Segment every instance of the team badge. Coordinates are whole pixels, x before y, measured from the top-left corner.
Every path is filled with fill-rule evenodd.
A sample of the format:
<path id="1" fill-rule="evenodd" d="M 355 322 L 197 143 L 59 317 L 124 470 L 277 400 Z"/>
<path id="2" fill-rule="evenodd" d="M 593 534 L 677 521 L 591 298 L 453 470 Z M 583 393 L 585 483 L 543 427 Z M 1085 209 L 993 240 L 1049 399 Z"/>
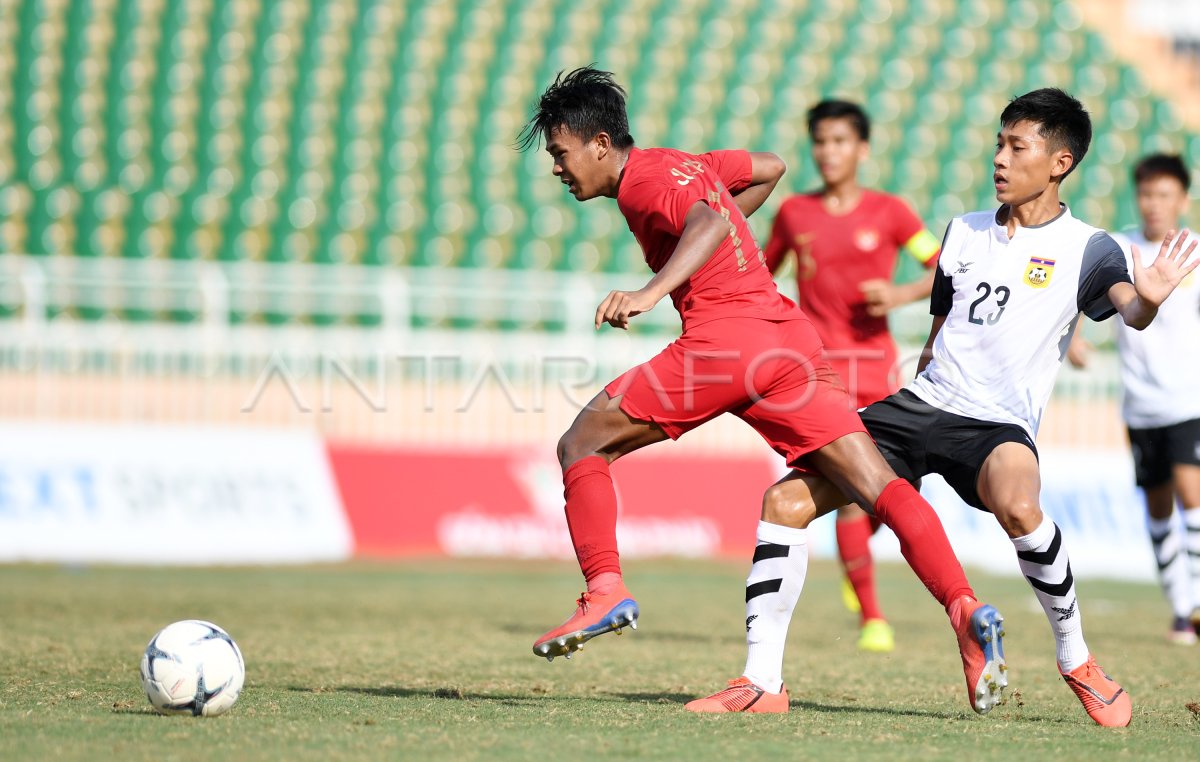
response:
<path id="1" fill-rule="evenodd" d="M 875 230 L 871 229 L 860 229 L 855 231 L 854 236 L 854 241 L 855 245 L 859 250 L 866 251 L 877 249 L 880 239 L 879 233 Z"/>
<path id="2" fill-rule="evenodd" d="M 1043 288 L 1047 286 L 1054 270 L 1055 260 L 1035 257 L 1032 257 L 1025 271 L 1024 280 L 1027 285 L 1036 288 Z"/>

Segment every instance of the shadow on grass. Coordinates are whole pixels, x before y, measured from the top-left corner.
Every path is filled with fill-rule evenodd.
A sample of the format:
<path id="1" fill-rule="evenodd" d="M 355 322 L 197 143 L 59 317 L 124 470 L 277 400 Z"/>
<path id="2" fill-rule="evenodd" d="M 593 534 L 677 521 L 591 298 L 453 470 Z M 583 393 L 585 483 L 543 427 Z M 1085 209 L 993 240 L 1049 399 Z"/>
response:
<path id="1" fill-rule="evenodd" d="M 864 713 L 897 716 L 919 717 L 948 720 L 961 719 L 963 714 L 914 709 L 903 709 L 883 707 L 865 706 L 857 703 L 840 705 L 793 699 L 789 703 L 790 709 L 827 714 L 843 714 Z M 631 702 L 668 703 L 683 704 L 700 697 L 696 695 L 675 693 L 608 693 L 614 698 Z"/>
<path id="2" fill-rule="evenodd" d="M 853 714 L 857 713 L 876 714 L 894 716 L 917 717 L 946 720 L 956 720 L 965 718 L 962 713 L 952 712 L 941 712 L 928 710 L 895 708 L 865 705 L 857 703 L 839 704 L 832 704 L 800 699 L 792 699 L 789 703 L 790 708 L 810 712 L 818 712 L 826 714 Z"/>
<path id="3" fill-rule="evenodd" d="M 808 711 L 834 715 L 860 713 L 900 717 L 904 716 L 944 720 L 969 722 L 986 721 L 975 718 L 972 713 L 964 711 L 953 711 L 943 712 L 928 710 L 873 706 L 856 703 L 834 704 L 801 699 L 792 699 L 789 704 L 792 710 Z M 998 720 L 1003 722 L 1014 721 L 1061 724 L 1075 724 L 1076 720 L 1064 717 L 1048 716 L 1024 713 L 1018 708 L 1015 714 L 1009 713 Z"/>
<path id="4" fill-rule="evenodd" d="M 377 686 L 347 686 L 314 688 L 305 686 L 289 686 L 290 691 L 302 693 L 350 693 L 387 698 L 416 698 L 488 702 L 514 706 L 540 705 L 547 701 L 562 702 L 575 702 L 588 701 L 682 705 L 700 696 L 675 692 L 599 692 L 588 696 L 547 694 L 538 692 L 517 694 L 512 693 L 467 691 L 455 686 L 435 687 Z M 792 698 L 789 706 L 794 711 L 839 715 L 861 714 L 971 722 L 976 721 L 968 713 L 955 711 L 941 711 L 864 705 L 856 702 L 840 704 Z M 1022 719 L 1043 722 L 1070 722 L 1064 719 L 1044 717 Z M 144 711 L 132 710 L 113 710 L 134 713 L 155 715 L 148 709 Z"/>
<path id="5" fill-rule="evenodd" d="M 110 713 L 124 715 L 138 715 L 146 717 L 152 717 L 156 718 L 164 716 L 148 706 L 144 707 L 113 707 Z"/>
<path id="6" fill-rule="evenodd" d="M 605 692 L 596 697 L 600 700 L 618 700 L 635 703 L 683 704 L 698 697 L 697 695 L 667 692 L 643 692 L 623 693 Z"/>
<path id="7" fill-rule="evenodd" d="M 547 700 L 560 701 L 617 701 L 633 703 L 666 703 L 681 704 L 696 697 L 688 694 L 665 692 L 620 693 L 600 692 L 590 696 L 557 696 L 533 694 L 491 693 L 465 691 L 457 687 L 415 688 L 400 686 L 346 686 L 317 689 L 301 686 L 292 686 L 289 690 L 306 693 L 343 692 L 390 698 L 426 698 L 494 702 L 517 705 L 540 703 Z"/>
<path id="8" fill-rule="evenodd" d="M 480 701 L 501 703 L 511 705 L 522 705 L 540 701 L 542 697 L 527 694 L 485 693 L 466 691 L 454 686 L 431 688 L 413 688 L 401 686 L 343 686 L 317 689 L 301 686 L 292 686 L 289 690 L 306 693 L 323 693 L 328 692 L 351 693 L 388 698 L 430 698 L 456 701 Z"/>

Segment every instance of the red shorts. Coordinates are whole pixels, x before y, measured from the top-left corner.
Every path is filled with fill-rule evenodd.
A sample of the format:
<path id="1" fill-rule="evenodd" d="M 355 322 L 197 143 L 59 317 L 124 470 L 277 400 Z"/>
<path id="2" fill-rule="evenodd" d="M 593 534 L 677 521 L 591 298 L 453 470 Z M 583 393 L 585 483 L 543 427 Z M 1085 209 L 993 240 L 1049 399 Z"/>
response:
<path id="1" fill-rule="evenodd" d="M 806 319 L 775 321 L 751 318 L 722 318 L 693 327 L 649 361 L 627 371 L 604 388 L 611 398 L 621 397 L 620 408 L 633 419 L 657 423 L 672 439 L 728 411 L 753 427 L 791 467 L 799 467 L 804 456 L 847 434 L 866 431 L 837 376 L 821 357 L 822 347 L 813 325 Z"/>
<path id="2" fill-rule="evenodd" d="M 895 354 L 878 349 L 844 350 L 834 350 L 826 349 L 824 357 L 841 380 L 848 392 L 848 399 L 855 409 L 860 409 L 880 400 L 899 390 L 901 386 Z"/>

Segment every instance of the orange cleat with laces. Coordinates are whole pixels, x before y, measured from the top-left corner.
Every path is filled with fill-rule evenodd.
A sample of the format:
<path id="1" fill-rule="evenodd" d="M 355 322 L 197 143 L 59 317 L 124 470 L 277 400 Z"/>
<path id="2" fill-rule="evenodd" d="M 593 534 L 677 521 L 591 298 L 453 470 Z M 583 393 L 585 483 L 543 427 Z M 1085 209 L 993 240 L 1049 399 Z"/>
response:
<path id="1" fill-rule="evenodd" d="M 1130 696 L 1098 666 L 1093 656 L 1089 654 L 1087 662 L 1068 673 L 1060 673 L 1079 699 L 1090 717 L 1099 725 L 1107 727 L 1125 727 L 1131 722 L 1132 704 Z"/>
<path id="2" fill-rule="evenodd" d="M 782 687 L 779 693 L 770 693 L 761 688 L 744 676 L 728 681 L 728 687 L 710 696 L 692 701 L 684 705 L 687 711 L 702 713 L 732 713 L 736 712 L 757 713 L 785 713 L 789 711 L 789 699 L 786 687 Z"/>
<path id="3" fill-rule="evenodd" d="M 574 652 L 580 650 L 586 642 L 595 637 L 610 632 L 620 633 L 626 625 L 636 630 L 639 613 L 638 604 L 623 584 L 619 584 L 605 594 L 582 593 L 577 602 L 577 611 L 565 623 L 541 636 L 533 646 L 533 654 L 551 661 L 557 656 L 571 657 Z"/>

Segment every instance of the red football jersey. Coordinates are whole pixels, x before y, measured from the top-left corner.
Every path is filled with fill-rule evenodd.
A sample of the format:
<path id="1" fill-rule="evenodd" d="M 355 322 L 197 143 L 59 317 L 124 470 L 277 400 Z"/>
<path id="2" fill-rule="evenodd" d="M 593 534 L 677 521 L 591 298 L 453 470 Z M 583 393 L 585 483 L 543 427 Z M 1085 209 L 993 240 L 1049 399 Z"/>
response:
<path id="1" fill-rule="evenodd" d="M 816 327 L 826 348 L 827 356 L 861 404 L 868 404 L 894 391 L 898 384 L 894 374 L 897 351 L 889 331 L 887 318 L 868 316 L 860 283 L 873 279 L 893 280 L 899 249 L 915 239 L 929 239 L 923 223 L 903 200 L 884 193 L 866 190 L 854 210 L 842 215 L 831 214 L 823 205 L 821 193 L 793 195 L 781 204 L 765 252 L 767 266 L 774 272 L 784 257 L 793 252 L 797 258 L 797 274 L 800 305 Z M 919 246 L 915 254 L 928 267 L 936 263 L 936 241 Z"/>
<path id="2" fill-rule="evenodd" d="M 715 151 L 698 156 L 666 148 L 632 149 L 626 163 L 616 198 L 620 209 L 644 252 L 646 262 L 655 273 L 662 269 L 678 245 L 688 210 L 700 200 L 729 220 L 730 232 L 709 260 L 683 284 L 671 292 L 671 298 L 682 319 L 684 329 L 715 319 L 728 316 L 774 319 L 791 319 L 805 316 L 792 301 L 778 293 L 762 251 L 731 194 L 750 185 L 752 166 L 748 151 Z"/>

